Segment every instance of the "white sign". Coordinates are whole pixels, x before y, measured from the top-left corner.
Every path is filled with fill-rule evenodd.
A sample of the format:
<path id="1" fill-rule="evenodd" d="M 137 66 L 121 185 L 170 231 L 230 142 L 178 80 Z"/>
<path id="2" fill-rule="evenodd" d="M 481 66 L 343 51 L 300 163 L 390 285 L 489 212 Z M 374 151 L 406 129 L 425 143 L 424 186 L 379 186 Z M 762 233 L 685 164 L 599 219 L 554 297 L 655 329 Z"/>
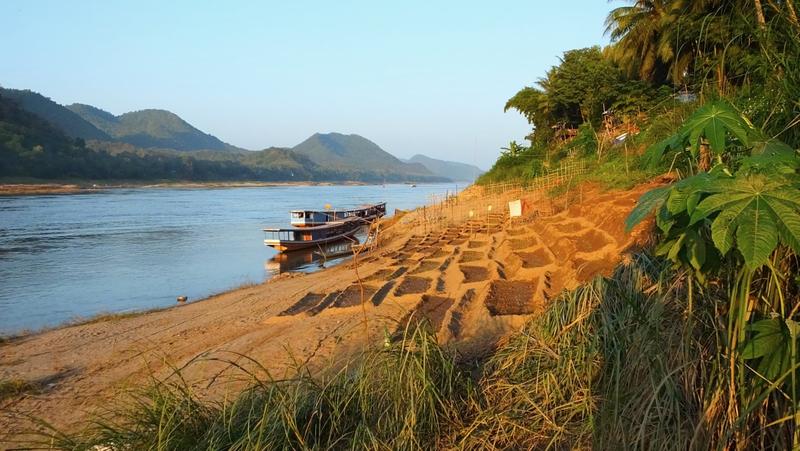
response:
<path id="1" fill-rule="evenodd" d="M 521 200 L 515 200 L 509 202 L 509 216 L 512 217 L 520 217 L 522 214 L 522 205 Z"/>

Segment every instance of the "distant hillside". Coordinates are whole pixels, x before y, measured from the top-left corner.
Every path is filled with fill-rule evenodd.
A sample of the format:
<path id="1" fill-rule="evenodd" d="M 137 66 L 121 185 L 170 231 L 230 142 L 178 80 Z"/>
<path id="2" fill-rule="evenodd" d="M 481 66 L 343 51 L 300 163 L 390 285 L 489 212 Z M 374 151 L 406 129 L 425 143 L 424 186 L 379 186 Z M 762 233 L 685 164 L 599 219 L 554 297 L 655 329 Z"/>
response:
<path id="1" fill-rule="evenodd" d="M 421 164 L 431 172 L 436 175 L 449 178 L 455 181 L 463 181 L 472 182 L 485 171 L 475 166 L 458 162 L 441 160 L 432 158 L 418 154 L 404 161 Z"/>
<path id="2" fill-rule="evenodd" d="M 111 139 L 108 135 L 74 112 L 67 108 L 38 93 L 28 90 L 21 90 L 0 88 L 0 95 L 16 102 L 18 106 L 48 122 L 69 136 L 75 138 L 102 140 Z"/>
<path id="3" fill-rule="evenodd" d="M 114 139 L 120 141 L 144 148 L 151 148 L 172 149 L 184 151 L 203 150 L 239 150 L 239 149 L 197 129 L 172 112 L 156 109 L 149 109 L 127 113 L 117 116 L 98 108 L 89 105 L 79 104 L 73 104 L 66 107 Z"/>
<path id="4" fill-rule="evenodd" d="M 437 176 L 420 164 L 416 163 L 405 163 L 382 149 L 378 145 L 367 139 L 355 134 L 347 135 L 336 133 L 321 134 L 316 133 L 293 148 L 293 151 L 308 158 L 321 168 L 340 171 L 348 171 L 361 174 L 369 174 L 371 179 L 378 180 L 382 177 L 393 180 L 401 180 L 405 178 L 409 180 L 426 181 L 446 181 L 450 178 Z"/>
<path id="5" fill-rule="evenodd" d="M 145 180 L 192 180 L 196 181 L 259 180 L 263 181 L 316 180 L 330 177 L 326 171 L 317 172 L 313 163 L 288 149 L 272 148 L 257 152 L 232 152 L 200 151 L 189 153 L 172 150 L 146 150 L 121 142 L 73 139 L 48 121 L 22 107 L 18 101 L 5 96 L 0 91 L 0 179 L 22 179 Z"/>
<path id="6" fill-rule="evenodd" d="M 0 177 L 9 178 L 112 180 L 174 180 L 219 181 L 228 180 L 295 181 L 434 182 L 442 182 L 450 179 L 434 174 L 419 163 L 404 163 L 362 136 L 337 134 L 316 134 L 292 149 L 271 148 L 256 152 L 237 148 L 197 129 L 170 111 L 151 109 L 127 113 L 119 116 L 89 105 L 75 104 L 65 107 L 35 92 L 0 88 L 2 115 L 0 121 Z"/>

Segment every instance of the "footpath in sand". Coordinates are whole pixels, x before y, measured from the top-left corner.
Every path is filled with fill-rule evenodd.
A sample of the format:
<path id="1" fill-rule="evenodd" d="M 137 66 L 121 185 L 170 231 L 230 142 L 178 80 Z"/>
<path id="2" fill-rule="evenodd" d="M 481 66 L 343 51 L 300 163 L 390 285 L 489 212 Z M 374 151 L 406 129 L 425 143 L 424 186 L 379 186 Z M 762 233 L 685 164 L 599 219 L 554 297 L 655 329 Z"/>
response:
<path id="1" fill-rule="evenodd" d="M 517 329 L 563 289 L 570 289 L 600 274 L 608 274 L 640 238 L 641 229 L 632 234 L 624 233 L 624 220 L 640 195 L 655 185 L 650 183 L 628 191 L 604 192 L 584 185 L 580 196 L 560 212 L 552 213 L 552 204 L 523 218 L 509 219 L 505 213 L 485 214 L 470 222 L 439 222 L 435 228 L 426 219 L 431 212 L 420 210 L 408 214 L 384 230 L 380 247 L 352 262 L 311 274 L 282 275 L 264 284 L 242 288 L 198 302 L 151 313 L 57 329 L 0 344 L 0 380 L 26 380 L 42 389 L 3 401 L 0 410 L 0 431 L 7 431 L 6 441 L 30 427 L 29 414 L 68 430 L 77 427 L 119 399 L 121 391 L 146 383 L 150 375 L 165 379 L 176 368 L 182 368 L 182 376 L 198 390 L 213 395 L 240 389 L 244 382 L 234 382 L 241 373 L 231 362 L 247 367 L 255 366 L 243 355 L 260 363 L 275 378 L 289 377 L 296 366 L 307 364 L 312 371 L 342 362 L 347 356 L 401 333 L 408 321 L 427 317 L 442 344 L 455 347 L 463 357 L 479 356 L 490 350 L 501 337 Z"/>

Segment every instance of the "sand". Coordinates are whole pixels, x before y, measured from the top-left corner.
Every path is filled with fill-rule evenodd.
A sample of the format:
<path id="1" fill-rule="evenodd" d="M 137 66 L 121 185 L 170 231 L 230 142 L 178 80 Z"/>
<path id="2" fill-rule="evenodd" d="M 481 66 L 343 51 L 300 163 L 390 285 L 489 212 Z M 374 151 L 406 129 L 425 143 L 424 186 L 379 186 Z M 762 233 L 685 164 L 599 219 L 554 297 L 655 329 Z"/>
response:
<path id="1" fill-rule="evenodd" d="M 360 258 L 357 268 L 352 262 L 311 274 L 286 274 L 261 285 L 250 286 L 166 310 L 57 329 L 0 343 L 0 380 L 21 379 L 38 384 L 42 391 L 9 398 L 0 405 L 0 429 L 13 436 L 31 426 L 25 415 L 34 415 L 67 430 L 76 429 L 120 396 L 120 392 L 146 382 L 151 374 L 165 379 L 176 367 L 197 390 L 212 397 L 241 390 L 243 382 L 234 382 L 237 371 L 231 362 L 254 368 L 243 354 L 261 363 L 276 379 L 289 375 L 298 364 L 308 364 L 313 371 L 332 366 L 354 352 L 383 343 L 386 329 L 396 336 L 409 322 L 428 318 L 442 344 L 456 348 L 464 358 L 486 354 L 504 336 L 518 329 L 562 290 L 571 289 L 596 276 L 610 273 L 624 255 L 648 235 L 646 223 L 630 234 L 624 233 L 624 220 L 640 195 L 657 184 L 653 183 L 629 191 L 603 192 L 588 185 L 581 189 L 581 199 L 556 214 L 544 215 L 535 212 L 528 217 L 511 219 L 498 212 L 475 222 L 432 226 L 414 211 L 383 230 L 381 246 Z"/>

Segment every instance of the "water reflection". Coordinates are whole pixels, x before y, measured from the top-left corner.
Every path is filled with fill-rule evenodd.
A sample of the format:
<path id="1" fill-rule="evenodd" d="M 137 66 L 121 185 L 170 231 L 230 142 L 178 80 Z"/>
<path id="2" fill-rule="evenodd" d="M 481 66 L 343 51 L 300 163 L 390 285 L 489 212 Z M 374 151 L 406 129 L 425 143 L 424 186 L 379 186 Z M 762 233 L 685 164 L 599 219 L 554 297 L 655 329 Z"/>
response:
<path id="1" fill-rule="evenodd" d="M 265 269 L 268 275 L 276 275 L 291 272 L 310 272 L 337 264 L 352 255 L 352 245 L 361 243 L 360 238 L 356 237 L 352 239 L 344 239 L 339 241 L 328 243 L 312 248 L 301 249 L 288 252 L 278 253 L 265 262 Z"/>

